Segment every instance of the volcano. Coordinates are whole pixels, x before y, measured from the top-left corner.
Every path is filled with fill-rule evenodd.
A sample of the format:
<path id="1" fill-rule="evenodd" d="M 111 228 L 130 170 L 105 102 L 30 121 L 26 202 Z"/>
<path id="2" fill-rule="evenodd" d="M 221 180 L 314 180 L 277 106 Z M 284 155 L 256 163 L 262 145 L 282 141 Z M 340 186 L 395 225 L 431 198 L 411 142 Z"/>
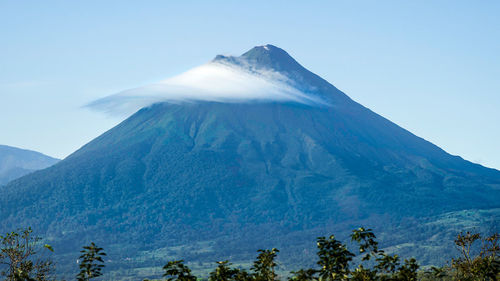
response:
<path id="1" fill-rule="evenodd" d="M 251 259 L 258 248 L 279 247 L 283 267 L 293 269 L 307 261 L 314 253 L 314 241 L 317 236 L 335 233 L 344 238 L 354 226 L 372 227 L 386 249 L 418 258 L 424 264 L 438 264 L 450 256 L 449 243 L 458 231 L 472 228 L 497 231 L 500 214 L 500 171 L 484 167 L 450 154 L 355 102 L 328 82 L 304 68 L 283 50 L 271 45 L 254 47 L 240 57 L 218 56 L 210 63 L 241 70 L 259 77 L 268 72 L 279 74 L 279 85 L 287 85 L 287 92 L 302 94 L 275 98 L 266 94 L 234 99 L 229 93 L 209 100 L 192 96 L 186 101 L 157 95 L 130 117 L 50 168 L 22 177 L 1 188 L 0 205 L 0 231 L 4 233 L 16 227 L 30 226 L 59 249 L 61 264 L 78 256 L 79 246 L 94 240 L 114 258 L 107 266 L 116 272 L 128 268 L 127 275 L 148 276 L 142 269 L 164 264 L 167 259 L 182 258 L 201 267 L 206 263 L 227 259 L 237 262 Z M 120 99 L 104 99 L 96 103 L 102 105 L 109 101 L 126 102 L 137 98 L 121 94 Z M 133 94 L 140 95 L 140 87 Z"/>

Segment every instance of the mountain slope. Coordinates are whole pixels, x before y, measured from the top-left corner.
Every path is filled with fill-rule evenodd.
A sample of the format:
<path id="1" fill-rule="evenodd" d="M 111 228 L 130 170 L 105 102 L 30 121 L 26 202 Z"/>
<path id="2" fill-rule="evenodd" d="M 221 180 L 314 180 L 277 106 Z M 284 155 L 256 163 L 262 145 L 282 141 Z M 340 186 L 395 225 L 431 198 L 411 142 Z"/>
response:
<path id="1" fill-rule="evenodd" d="M 0 145 L 0 186 L 10 181 L 37 170 L 46 168 L 58 162 L 59 160 L 34 151 L 26 150 L 8 146 Z"/>
<path id="2" fill-rule="evenodd" d="M 58 244 L 69 257 L 75 254 L 70 249 L 90 240 L 97 241 L 115 257 L 114 269 L 130 266 L 141 267 L 152 262 L 145 257 L 178 258 L 185 257 L 193 261 L 213 261 L 228 258 L 235 260 L 249 258 L 258 248 L 276 246 L 282 249 L 283 264 L 293 266 L 304 262 L 303 258 L 312 255 L 312 242 L 317 235 L 337 234 L 344 235 L 353 227 L 364 225 L 375 229 L 387 247 L 400 243 L 425 241 L 439 232 L 446 239 L 454 228 L 432 222 L 443 222 L 447 215 L 463 220 L 462 212 L 478 213 L 472 222 L 465 225 L 497 230 L 500 204 L 500 171 L 489 169 L 448 154 L 438 147 L 414 135 L 353 101 L 329 83 L 305 69 L 281 49 L 268 45 L 255 48 L 238 58 L 219 56 L 215 59 L 250 69 L 268 68 L 287 76 L 297 88 L 326 101 L 324 105 L 317 105 L 280 101 L 238 103 L 208 102 L 160 103 L 142 109 L 120 124 L 89 143 L 56 165 L 14 181 L 2 189 L 0 200 L 0 230 L 6 232 L 13 226 L 30 225 Z M 439 249 L 426 258 L 425 263 L 438 263 L 448 254 Z M 161 255 L 153 250 L 165 248 Z M 140 258 L 127 262 L 131 256 Z"/>

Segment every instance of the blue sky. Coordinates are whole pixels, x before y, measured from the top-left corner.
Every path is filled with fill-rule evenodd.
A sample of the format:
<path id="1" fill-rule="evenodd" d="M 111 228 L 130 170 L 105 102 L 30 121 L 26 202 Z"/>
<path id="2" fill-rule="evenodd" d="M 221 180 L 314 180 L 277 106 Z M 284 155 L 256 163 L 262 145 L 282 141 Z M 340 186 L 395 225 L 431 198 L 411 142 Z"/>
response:
<path id="1" fill-rule="evenodd" d="M 61 159 L 122 120 L 81 107 L 91 101 L 130 88 L 156 82 L 211 60 L 217 54 L 239 55 L 254 46 L 269 43 L 285 49 L 305 67 L 321 76 L 362 104 L 412 132 L 436 144 L 451 153 L 500 170 L 500 16 L 500 1 L 246 1 L 109 1 L 0 1 L 0 143 L 39 151 Z"/>

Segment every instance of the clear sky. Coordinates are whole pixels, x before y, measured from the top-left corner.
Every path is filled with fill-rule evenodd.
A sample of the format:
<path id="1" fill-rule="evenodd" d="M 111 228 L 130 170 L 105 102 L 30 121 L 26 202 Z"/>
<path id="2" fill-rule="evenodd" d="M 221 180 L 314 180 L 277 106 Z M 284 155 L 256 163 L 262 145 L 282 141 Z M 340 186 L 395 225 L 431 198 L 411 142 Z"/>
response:
<path id="1" fill-rule="evenodd" d="M 500 1 L 245 1 L 109 1 L 34 1 L 0 0 L 0 143 L 36 150 L 61 159 L 122 120 L 82 108 L 86 103 L 122 90 L 155 82 L 187 70 L 210 60 L 218 54 L 239 55 L 254 46 L 270 43 L 285 49 L 305 67 L 323 77 L 360 103 L 414 133 L 436 144 L 450 153 L 490 167 L 500 168 Z"/>

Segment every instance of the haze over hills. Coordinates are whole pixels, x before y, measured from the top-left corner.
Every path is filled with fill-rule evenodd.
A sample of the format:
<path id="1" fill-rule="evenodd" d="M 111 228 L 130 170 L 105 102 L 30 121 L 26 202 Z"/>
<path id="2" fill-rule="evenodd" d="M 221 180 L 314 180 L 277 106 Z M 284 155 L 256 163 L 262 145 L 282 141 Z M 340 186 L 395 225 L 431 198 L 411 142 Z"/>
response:
<path id="1" fill-rule="evenodd" d="M 0 145 L 0 185 L 3 185 L 10 181 L 30 173 L 34 171 L 46 168 L 58 162 L 60 160 L 35 151 L 27 150 L 4 145 Z"/>
<path id="2" fill-rule="evenodd" d="M 261 247 L 280 247 L 283 266 L 294 267 L 314 253 L 312 241 L 319 235 L 346 235 L 349 230 L 360 225 L 374 228 L 387 248 L 418 257 L 427 264 L 442 262 L 449 254 L 442 245 L 460 230 L 475 227 L 482 230 L 497 230 L 500 213 L 500 172 L 451 155 L 355 102 L 328 82 L 304 68 L 283 50 L 271 45 L 256 47 L 239 57 L 218 56 L 208 65 L 210 72 L 192 72 L 165 83 L 136 89 L 97 101 L 90 105 L 108 111 L 145 106 L 126 120 L 50 168 L 30 174 L 5 186 L 0 197 L 0 231 L 5 232 L 16 226 L 31 226 L 58 246 L 66 258 L 76 256 L 78 247 L 88 241 L 96 241 L 114 257 L 114 269 L 136 267 L 132 275 L 147 277 L 141 267 L 150 268 L 152 263 L 183 257 L 200 263 L 226 259 L 236 261 L 246 259 Z M 208 77 L 218 86 L 204 84 L 188 85 L 192 77 Z M 259 86 L 252 89 L 265 92 L 253 93 L 237 89 L 248 79 Z M 176 89 L 192 93 L 186 96 L 174 94 Z M 417 244 L 427 247 L 425 254 Z"/>

